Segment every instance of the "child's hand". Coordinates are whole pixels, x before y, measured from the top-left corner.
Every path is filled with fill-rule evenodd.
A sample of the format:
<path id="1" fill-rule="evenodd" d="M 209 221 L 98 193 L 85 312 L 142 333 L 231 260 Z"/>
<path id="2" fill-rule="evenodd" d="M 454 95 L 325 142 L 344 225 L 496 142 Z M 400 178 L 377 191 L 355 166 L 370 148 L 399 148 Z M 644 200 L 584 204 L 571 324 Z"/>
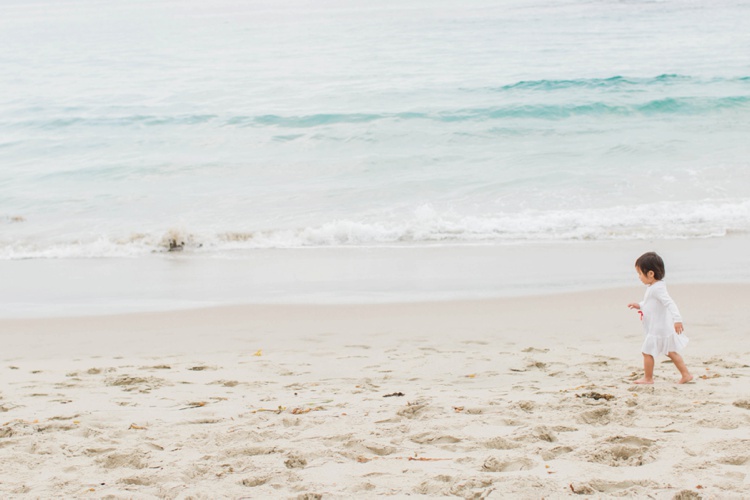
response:
<path id="1" fill-rule="evenodd" d="M 674 323 L 675 332 L 678 334 L 681 334 L 684 330 L 683 325 L 681 322 L 678 322 Z"/>
<path id="2" fill-rule="evenodd" d="M 640 305 L 637 303 L 630 303 L 629 305 L 628 303 L 628 308 L 633 309 L 640 310 Z"/>

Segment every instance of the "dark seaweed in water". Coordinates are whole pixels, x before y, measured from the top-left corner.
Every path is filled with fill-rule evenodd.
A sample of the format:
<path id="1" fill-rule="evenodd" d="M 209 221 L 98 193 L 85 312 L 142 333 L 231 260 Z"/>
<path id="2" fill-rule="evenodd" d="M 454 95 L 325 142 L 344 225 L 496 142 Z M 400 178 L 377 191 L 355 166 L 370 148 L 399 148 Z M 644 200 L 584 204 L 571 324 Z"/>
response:
<path id="1" fill-rule="evenodd" d="M 168 240 L 168 252 L 174 252 L 181 251 L 184 249 L 185 243 L 184 241 L 179 241 L 176 239 L 172 238 Z"/>

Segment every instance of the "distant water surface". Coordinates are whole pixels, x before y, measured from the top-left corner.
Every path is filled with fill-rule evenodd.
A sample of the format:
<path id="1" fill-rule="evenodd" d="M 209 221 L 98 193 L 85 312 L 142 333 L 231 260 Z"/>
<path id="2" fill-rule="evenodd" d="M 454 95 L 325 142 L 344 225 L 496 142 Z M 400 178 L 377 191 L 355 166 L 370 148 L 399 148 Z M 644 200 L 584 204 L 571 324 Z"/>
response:
<path id="1" fill-rule="evenodd" d="M 264 248 L 472 245 L 502 245 L 546 241 L 720 238 L 750 231 L 750 1 L 479 0 L 463 2 L 408 0 L 373 2 L 326 1 L 150 2 L 5 0 L 0 17 L 0 259 L 130 256 L 164 252 L 171 243 L 195 254 L 218 255 Z"/>

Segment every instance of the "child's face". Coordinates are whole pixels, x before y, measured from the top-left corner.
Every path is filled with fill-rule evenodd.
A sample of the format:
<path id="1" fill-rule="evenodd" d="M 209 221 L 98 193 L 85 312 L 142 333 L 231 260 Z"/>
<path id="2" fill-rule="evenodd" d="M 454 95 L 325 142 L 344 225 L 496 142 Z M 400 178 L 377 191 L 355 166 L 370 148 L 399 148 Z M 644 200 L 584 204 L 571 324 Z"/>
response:
<path id="1" fill-rule="evenodd" d="M 657 281 L 654 277 L 654 272 L 652 271 L 648 271 L 645 275 L 640 268 L 636 266 L 636 270 L 638 274 L 639 278 L 643 284 L 647 285 L 651 285 Z"/>

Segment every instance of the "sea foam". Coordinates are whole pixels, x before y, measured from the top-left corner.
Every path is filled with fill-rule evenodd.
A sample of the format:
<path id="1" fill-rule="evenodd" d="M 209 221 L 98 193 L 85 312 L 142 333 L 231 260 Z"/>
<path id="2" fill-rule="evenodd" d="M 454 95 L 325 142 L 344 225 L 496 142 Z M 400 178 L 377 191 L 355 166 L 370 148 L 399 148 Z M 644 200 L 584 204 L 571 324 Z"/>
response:
<path id="1" fill-rule="evenodd" d="M 126 257 L 135 257 L 155 253 L 180 252 L 205 255 L 219 255 L 240 250 L 279 248 L 361 247 L 402 245 L 454 246 L 484 244 L 515 244 L 527 242 L 634 240 L 707 238 L 750 232 L 750 201 L 735 202 L 669 203 L 664 202 L 633 207 L 620 206 L 591 210 L 528 211 L 513 213 L 462 215 L 452 212 L 440 213 L 428 204 L 420 207 L 409 216 L 367 220 L 338 219 L 307 227 L 266 229 L 257 231 L 228 231 L 192 230 L 188 227 L 166 229 L 162 232 L 139 232 L 124 236 L 108 234 L 68 241 L 62 237 L 46 241 L 0 242 L 0 259 Z"/>

